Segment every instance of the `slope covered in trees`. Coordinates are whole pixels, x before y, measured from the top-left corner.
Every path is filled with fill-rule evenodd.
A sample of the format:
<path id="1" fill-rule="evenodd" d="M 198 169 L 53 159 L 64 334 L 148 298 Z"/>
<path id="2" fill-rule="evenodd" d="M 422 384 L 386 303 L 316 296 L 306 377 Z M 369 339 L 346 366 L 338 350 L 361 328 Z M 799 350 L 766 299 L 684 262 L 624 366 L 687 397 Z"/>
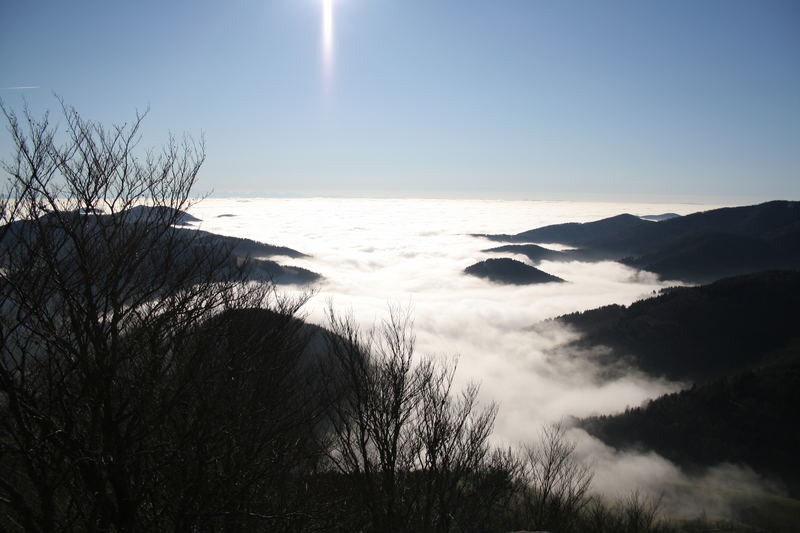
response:
<path id="1" fill-rule="evenodd" d="M 644 220 L 657 222 L 679 217 L 681 215 L 674 213 L 663 213 L 661 214 L 653 215 L 649 215 L 639 216 Z"/>
<path id="2" fill-rule="evenodd" d="M 463 271 L 467 274 L 488 279 L 494 282 L 508 284 L 522 285 L 555 282 L 563 282 L 564 280 L 521 262 L 510 258 L 500 258 L 498 259 L 490 259 L 476 263 L 468 267 Z"/>
<path id="3" fill-rule="evenodd" d="M 508 253 L 514 253 L 524 255 L 534 262 L 539 262 L 545 260 L 568 260 L 571 256 L 564 252 L 553 250 L 534 244 L 526 244 L 524 245 L 506 245 L 483 250 L 483 252 Z"/>
<path id="4" fill-rule="evenodd" d="M 678 279 L 696 282 L 708 282 L 725 277 L 771 269 L 787 269 L 800 268 L 800 202 L 784 201 L 773 201 L 757 205 L 719 209 L 653 222 L 628 214 L 624 214 L 593 222 L 560 224 L 535 229 L 513 235 L 480 235 L 492 240 L 517 243 L 557 243 L 575 246 L 581 250 L 566 254 L 578 260 L 612 259 L 620 260 L 634 267 L 654 272 L 667 279 Z"/>
<path id="5" fill-rule="evenodd" d="M 565 244 L 578 247 L 593 246 L 615 240 L 620 234 L 624 234 L 634 229 L 654 224 L 630 214 L 621 214 L 613 217 L 586 223 L 566 223 L 546 226 L 512 235 L 503 234 L 495 235 L 479 235 L 494 241 L 524 243 L 554 243 Z"/>
<path id="6" fill-rule="evenodd" d="M 800 271 L 776 271 L 725 279 L 706 286 L 669 288 L 656 297 L 638 301 L 628 307 L 613 305 L 560 317 L 556 321 L 574 328 L 583 335 L 573 343 L 574 353 L 594 357 L 602 364 L 612 369 L 622 363 L 657 377 L 666 377 L 672 380 L 699 382 L 722 377 L 769 359 L 778 357 L 800 340 L 797 318 L 800 305 Z M 594 350 L 598 346 L 610 347 L 604 354 Z"/>
<path id="7" fill-rule="evenodd" d="M 800 404 L 800 345 L 796 345 L 788 359 L 742 372 L 679 392 L 658 398 L 640 407 L 629 409 L 620 415 L 594 417 L 581 420 L 578 425 L 611 446 L 622 449 L 629 448 L 651 450 L 690 470 L 725 463 L 748 465 L 761 474 L 781 482 L 793 498 L 800 496 L 800 427 L 796 422 Z"/>
<path id="8" fill-rule="evenodd" d="M 557 318 L 584 334 L 573 346 L 576 353 L 599 359 L 612 373 L 636 368 L 652 375 L 693 382 L 692 388 L 658 398 L 617 415 L 591 417 L 580 421 L 578 425 L 615 448 L 654 451 L 690 471 L 723 463 L 743 464 L 783 484 L 795 498 L 800 494 L 800 465 L 796 451 L 800 446 L 800 431 L 794 421 L 800 405 L 800 331 L 797 326 L 800 271 L 777 271 L 725 279 L 706 286 L 670 288 L 658 296 L 624 307 L 615 305 Z M 596 350 L 603 345 L 609 350 Z"/>

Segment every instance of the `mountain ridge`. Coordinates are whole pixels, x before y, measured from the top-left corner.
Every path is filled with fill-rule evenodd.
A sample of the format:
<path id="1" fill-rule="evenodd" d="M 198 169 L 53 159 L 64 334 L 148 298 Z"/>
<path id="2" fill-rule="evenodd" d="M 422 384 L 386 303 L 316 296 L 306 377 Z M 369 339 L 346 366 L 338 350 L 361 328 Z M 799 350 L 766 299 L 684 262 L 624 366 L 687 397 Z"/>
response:
<path id="1" fill-rule="evenodd" d="M 577 250 L 562 253 L 556 257 L 560 260 L 578 260 L 582 261 L 613 260 L 656 273 L 662 278 L 704 283 L 725 277 L 772 269 L 789 269 L 800 268 L 800 201 L 776 200 L 751 206 L 729 207 L 695 213 L 654 222 L 627 213 L 591 222 L 550 225 L 512 235 L 502 234 L 472 234 L 490 240 L 517 244 L 556 243 L 577 247 Z"/>
<path id="2" fill-rule="evenodd" d="M 611 305 L 561 316 L 552 320 L 576 330 L 582 337 L 567 346 L 579 354 L 597 346 L 604 346 L 612 350 L 606 355 L 592 355 L 598 363 L 612 369 L 622 362 L 654 377 L 698 383 L 722 377 L 775 357 L 794 342 L 800 342 L 800 331 L 796 327 L 797 310 L 800 306 L 800 271 L 771 271 L 723 279 L 711 284 L 695 287 L 675 287 L 664 290 L 656 296 L 635 302 L 629 306 Z"/>

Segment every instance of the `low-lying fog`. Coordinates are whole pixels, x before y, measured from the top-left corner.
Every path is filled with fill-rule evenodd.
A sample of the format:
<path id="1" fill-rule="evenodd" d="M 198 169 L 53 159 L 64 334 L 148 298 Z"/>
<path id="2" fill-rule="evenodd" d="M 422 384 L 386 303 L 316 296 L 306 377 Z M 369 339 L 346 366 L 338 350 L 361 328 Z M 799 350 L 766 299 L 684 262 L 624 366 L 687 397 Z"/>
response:
<path id="1" fill-rule="evenodd" d="M 419 355 L 459 356 L 458 381 L 479 381 L 483 400 L 495 400 L 500 406 L 495 432 L 496 442 L 514 445 L 537 438 L 542 424 L 568 417 L 617 412 L 679 388 L 682 384 L 650 379 L 634 372 L 612 382 L 598 383 L 591 368 L 572 363 L 558 349 L 574 333 L 551 324 L 531 329 L 535 324 L 558 315 L 614 303 L 629 304 L 673 283 L 613 262 L 587 263 L 543 262 L 537 267 L 569 282 L 527 286 L 503 286 L 463 274 L 463 268 L 486 258 L 508 256 L 480 251 L 499 244 L 467 235 L 471 233 L 514 233 L 554 223 L 591 221 L 625 212 L 641 216 L 672 212 L 684 214 L 720 207 L 711 205 L 577 202 L 311 198 L 307 199 L 206 199 L 191 209 L 204 230 L 291 247 L 312 256 L 304 259 L 275 258 L 281 263 L 302 266 L 325 276 L 305 310 L 310 320 L 324 325 L 324 312 L 330 301 L 339 312 L 351 312 L 366 328 L 385 317 L 389 303 L 412 307 Z M 641 485 L 650 473 L 663 474 L 666 481 L 677 482 L 675 467 L 656 455 L 618 454 L 575 429 L 570 435 L 581 443 L 579 449 L 591 456 L 597 468 L 596 487 L 601 490 L 626 490 Z M 611 472 L 625 472 L 626 465 L 639 474 L 627 476 L 628 484 Z"/>
<path id="2" fill-rule="evenodd" d="M 642 215 L 670 212 L 685 214 L 711 208 L 700 205 L 504 201 L 307 198 L 303 199 L 205 199 L 191 210 L 204 230 L 291 247 L 312 256 L 304 259 L 276 258 L 279 262 L 308 268 L 325 276 L 305 310 L 310 320 L 322 323 L 329 300 L 341 312 L 351 311 L 366 328 L 386 316 L 389 303 L 412 307 L 420 355 L 459 356 L 458 380 L 481 382 L 482 397 L 501 404 L 495 434 L 500 441 L 517 442 L 533 438 L 543 423 L 571 415 L 578 416 L 619 411 L 677 388 L 678 384 L 650 380 L 634 375 L 606 384 L 593 383 L 591 369 L 577 367 L 551 354 L 572 333 L 552 325 L 534 330 L 530 327 L 548 318 L 613 303 L 629 304 L 671 284 L 617 263 L 543 262 L 538 267 L 569 282 L 528 286 L 505 286 L 463 274 L 463 268 L 483 259 L 510 255 L 486 253 L 480 250 L 500 245 L 469 233 L 514 233 L 549 224 L 590 221 L 625 212 Z"/>

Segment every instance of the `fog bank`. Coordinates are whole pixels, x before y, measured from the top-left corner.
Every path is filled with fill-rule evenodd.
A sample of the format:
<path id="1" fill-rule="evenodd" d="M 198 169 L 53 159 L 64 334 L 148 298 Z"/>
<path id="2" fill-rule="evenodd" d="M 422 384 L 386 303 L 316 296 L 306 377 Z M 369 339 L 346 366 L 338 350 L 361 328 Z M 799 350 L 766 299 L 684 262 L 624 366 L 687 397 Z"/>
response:
<path id="1" fill-rule="evenodd" d="M 324 325 L 324 313 L 330 301 L 339 312 L 350 312 L 365 329 L 386 317 L 389 303 L 412 307 L 419 354 L 437 357 L 458 357 L 459 369 L 456 378 L 459 383 L 480 382 L 482 401 L 496 401 L 500 407 L 494 435 L 495 443 L 514 446 L 537 439 L 542 425 L 571 417 L 614 413 L 680 388 L 683 384 L 650 378 L 632 370 L 607 383 L 597 379 L 598 370 L 584 360 L 575 360 L 563 346 L 577 334 L 547 319 L 560 315 L 613 303 L 627 305 L 673 283 L 613 262 L 541 262 L 537 268 L 568 281 L 530 286 L 504 286 L 463 274 L 463 268 L 488 257 L 511 257 L 529 262 L 520 255 L 484 253 L 493 243 L 468 235 L 472 233 L 514 233 L 553 223 L 590 221 L 625 212 L 641 215 L 669 212 L 685 214 L 717 207 L 686 204 L 635 204 L 453 200 L 343 199 L 313 198 L 305 199 L 206 199 L 191 210 L 204 230 L 288 246 L 311 256 L 303 259 L 278 258 L 279 262 L 309 269 L 325 276 L 305 310 L 308 320 Z M 637 489 L 655 491 L 693 482 L 668 461 L 655 454 L 616 451 L 576 429 L 569 434 L 579 442 L 579 453 L 595 466 L 595 489 L 611 495 Z M 720 467 L 715 476 L 729 484 L 735 477 L 742 486 L 762 483 L 753 473 L 731 466 Z"/>

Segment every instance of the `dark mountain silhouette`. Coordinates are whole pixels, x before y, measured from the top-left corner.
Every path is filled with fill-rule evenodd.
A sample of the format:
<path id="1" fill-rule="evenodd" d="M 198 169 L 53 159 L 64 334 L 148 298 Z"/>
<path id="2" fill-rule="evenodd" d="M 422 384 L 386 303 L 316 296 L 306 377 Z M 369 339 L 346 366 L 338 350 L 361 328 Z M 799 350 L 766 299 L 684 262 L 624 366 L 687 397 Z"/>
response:
<path id="1" fill-rule="evenodd" d="M 279 284 L 305 284 L 320 279 L 320 275 L 309 270 L 298 267 L 280 265 L 274 261 L 262 258 L 281 256 L 296 258 L 308 256 L 298 251 L 290 248 L 263 243 L 257 241 L 219 235 L 183 226 L 182 224 L 199 220 L 186 213 L 167 207 L 137 206 L 122 212 L 114 214 L 71 212 L 49 213 L 38 219 L 44 227 L 51 226 L 55 232 L 63 232 L 63 224 L 57 222 L 54 217 L 86 217 L 83 221 L 84 230 L 90 232 L 103 227 L 104 219 L 113 216 L 123 218 L 124 224 L 133 230 L 137 224 L 152 224 L 161 221 L 178 221 L 181 225 L 172 228 L 175 241 L 187 245 L 181 249 L 189 261 L 205 254 L 215 256 L 221 253 L 229 255 L 220 268 L 219 277 L 223 280 L 236 270 L 254 280 L 265 281 L 272 281 Z M 35 223 L 29 220 L 19 220 L 0 228 L 0 246 L 13 246 L 22 240 L 34 238 L 36 234 Z M 56 237 L 56 241 L 64 240 L 69 243 L 63 234 Z M 97 238 L 102 240 L 101 232 L 97 231 Z"/>
<path id="2" fill-rule="evenodd" d="M 178 224 L 186 224 L 190 222 L 199 222 L 201 220 L 186 212 L 178 210 L 167 206 L 136 206 L 126 210 L 126 215 L 128 221 L 132 223 L 143 218 L 147 218 L 151 217 L 156 213 L 165 218 L 171 218 L 173 215 Z"/>
<path id="3" fill-rule="evenodd" d="M 265 257 L 282 256 L 294 258 L 307 257 L 307 255 L 291 248 L 264 243 L 250 239 L 224 236 L 200 230 L 195 230 L 191 228 L 185 228 L 186 232 L 196 232 L 206 244 L 215 244 L 230 247 L 233 254 L 239 257 Z M 134 223 L 144 217 L 152 217 L 156 211 L 168 219 L 170 213 L 177 213 L 177 220 L 180 225 L 185 225 L 190 222 L 200 222 L 201 220 L 186 212 L 163 206 L 156 207 L 146 206 L 136 206 L 126 211 L 125 215 L 130 223 Z M 231 217 L 236 216 L 231 214 L 223 214 L 218 217 Z"/>
<path id="4" fill-rule="evenodd" d="M 613 373 L 631 366 L 652 375 L 696 383 L 687 390 L 664 396 L 618 415 L 589 417 L 576 424 L 613 447 L 624 449 L 652 450 L 688 470 L 726 463 L 743 464 L 784 483 L 793 497 L 800 495 L 800 427 L 795 422 L 800 406 L 800 329 L 798 325 L 800 271 L 776 271 L 725 279 L 706 286 L 669 288 L 660 295 L 625 307 L 614 305 L 557 318 L 585 335 L 572 346 L 576 354 L 592 354 Z M 611 348 L 598 354 L 597 346 Z"/>
<path id="5" fill-rule="evenodd" d="M 674 213 L 662 213 L 664 214 L 652 215 L 646 215 L 639 217 L 645 220 L 658 222 L 681 216 L 681 215 Z"/>
<path id="6" fill-rule="evenodd" d="M 682 239 L 655 252 L 649 253 L 636 258 L 625 258 L 620 261 L 639 269 L 657 273 L 663 279 L 687 280 L 704 283 L 720 278 L 778 268 L 798 266 L 798 262 L 792 256 L 792 250 L 761 238 L 723 233 L 713 233 Z"/>
<path id="7" fill-rule="evenodd" d="M 227 310 L 223 312 L 208 323 L 200 325 L 201 330 L 217 327 L 221 323 L 225 328 L 234 329 L 231 339 L 238 343 L 246 343 L 251 336 L 258 335 L 263 335 L 265 331 L 285 331 L 287 336 L 297 343 L 297 347 L 302 347 L 301 362 L 313 366 L 316 371 L 320 362 L 329 356 L 326 337 L 336 335 L 327 329 L 292 315 L 263 308 L 243 308 Z M 245 344 L 239 344 L 236 349 L 243 351 L 249 347 Z"/>
<path id="8" fill-rule="evenodd" d="M 800 202 L 784 201 L 773 201 L 757 205 L 719 209 L 696 213 L 655 223 L 627 214 L 619 215 L 593 222 L 580 224 L 574 223 L 554 225 L 524 232 L 504 239 L 496 235 L 486 237 L 513 242 L 546 242 L 605 249 L 617 252 L 627 252 L 638 255 L 651 252 L 684 238 L 697 236 L 701 234 L 732 234 L 752 237 L 767 238 L 777 236 L 789 228 L 800 229 Z"/>
<path id="9" fill-rule="evenodd" d="M 258 258 L 281 256 L 293 258 L 299 258 L 308 257 L 307 255 L 291 248 L 264 243 L 249 239 L 224 236 L 200 230 L 188 229 L 181 229 L 189 235 L 193 232 L 196 234 L 194 238 L 201 240 L 210 245 L 218 245 L 229 247 L 234 255 L 242 258 L 249 257 Z"/>
<path id="10" fill-rule="evenodd" d="M 746 464 L 761 474 L 782 481 L 792 498 L 800 496 L 800 428 L 796 421 L 800 406 L 800 346 L 795 345 L 786 360 L 739 373 L 676 393 L 663 396 L 644 405 L 613 416 L 598 416 L 580 420 L 578 425 L 607 444 L 622 449 L 652 450 L 686 469 L 714 466 L 721 463 Z"/>
<path id="11" fill-rule="evenodd" d="M 581 261 L 585 262 L 598 261 L 607 259 L 606 254 L 598 251 L 586 248 L 582 249 L 573 249 L 560 251 L 548 249 L 538 245 L 532 244 L 513 244 L 482 250 L 483 252 L 500 253 L 512 253 L 524 255 L 530 259 L 535 264 L 545 260 L 566 262 L 567 261 Z"/>
<path id="12" fill-rule="evenodd" d="M 281 284 L 304 285 L 318 280 L 322 277 L 317 273 L 300 267 L 281 265 L 272 260 L 248 259 L 235 258 L 238 268 L 242 270 L 247 279 L 254 281 L 271 281 L 277 284 Z"/>
<path id="13" fill-rule="evenodd" d="M 775 271 L 726 279 L 705 286 L 671 288 L 656 297 L 636 302 L 628 307 L 612 305 L 556 318 L 558 322 L 571 326 L 584 335 L 571 346 L 577 357 L 589 354 L 612 373 L 621 365 L 632 366 L 652 376 L 699 383 L 723 377 L 779 356 L 789 347 L 800 342 L 800 329 L 797 325 L 800 306 L 800 271 Z M 607 346 L 611 350 L 598 354 L 597 346 Z"/>
<path id="14" fill-rule="evenodd" d="M 800 202 L 786 201 L 773 201 L 757 205 L 719 209 L 653 222 L 627 214 L 582 224 L 573 223 L 548 226 L 513 235 L 482 235 L 490 240 L 520 243 L 559 243 L 580 247 L 580 252 L 570 252 L 574 257 L 586 260 L 606 259 L 623 260 L 626 264 L 654 272 L 665 278 L 678 279 L 694 282 L 706 282 L 723 277 L 754 272 L 767 269 L 789 269 L 800 268 Z"/>
<path id="15" fill-rule="evenodd" d="M 616 216 L 588 223 L 567 223 L 547 226 L 513 235 L 476 235 L 503 242 L 532 243 L 559 243 L 579 247 L 592 245 L 598 241 L 603 242 L 621 233 L 643 225 L 653 224 L 631 214 L 622 214 Z"/>
<path id="16" fill-rule="evenodd" d="M 523 263 L 509 258 L 501 258 L 497 259 L 490 259 L 471 265 L 465 269 L 465 273 L 475 276 L 485 278 L 495 282 L 521 285 L 554 282 L 563 282 L 564 280 Z"/>
<path id="17" fill-rule="evenodd" d="M 544 260 L 562 260 L 571 256 L 563 252 L 549 249 L 533 244 L 526 244 L 524 245 L 507 245 L 483 250 L 483 252 L 508 253 L 513 253 L 525 255 L 532 261 L 536 262 Z"/>

